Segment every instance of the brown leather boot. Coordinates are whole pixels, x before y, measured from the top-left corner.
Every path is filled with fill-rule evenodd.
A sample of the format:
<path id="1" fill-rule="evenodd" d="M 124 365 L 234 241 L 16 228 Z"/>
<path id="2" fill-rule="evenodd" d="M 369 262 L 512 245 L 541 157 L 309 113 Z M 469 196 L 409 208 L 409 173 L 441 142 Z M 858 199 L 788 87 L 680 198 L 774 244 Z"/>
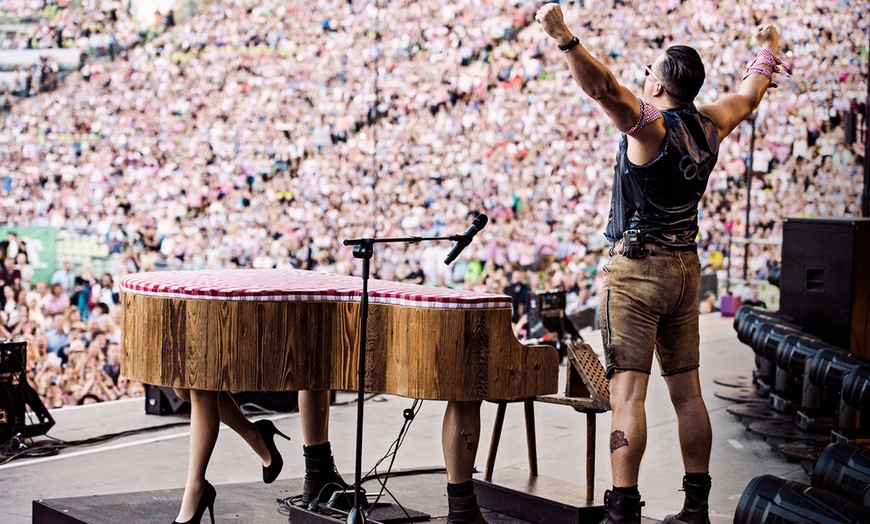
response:
<path id="1" fill-rule="evenodd" d="M 482 515 L 479 507 L 477 503 L 476 495 L 472 495 L 467 497 L 448 497 L 449 511 L 447 519 L 447 524 L 488 524 Z"/>
<path id="2" fill-rule="evenodd" d="M 683 489 L 685 493 L 685 497 L 683 509 L 678 513 L 674 515 L 669 515 L 661 522 L 664 524 L 710 524 L 708 512 L 708 499 L 711 488 L 711 484 L 702 485 L 690 483 L 683 479 Z"/>
<path id="3" fill-rule="evenodd" d="M 604 496 L 604 506 L 605 514 L 604 519 L 600 524 L 640 524 L 641 520 L 641 508 L 644 504 L 639 495 L 635 496 L 622 494 L 611 490 L 606 490 Z"/>

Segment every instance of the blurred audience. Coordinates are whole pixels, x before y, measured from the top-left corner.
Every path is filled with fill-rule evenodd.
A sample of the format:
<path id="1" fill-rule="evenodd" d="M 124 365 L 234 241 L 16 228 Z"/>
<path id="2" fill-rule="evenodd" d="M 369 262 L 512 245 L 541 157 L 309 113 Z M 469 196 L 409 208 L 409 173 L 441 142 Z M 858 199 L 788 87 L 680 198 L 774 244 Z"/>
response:
<path id="1" fill-rule="evenodd" d="M 16 16 L 41 17 L 35 38 L 2 42 L 5 48 L 87 42 L 88 50 L 106 50 L 111 35 L 124 52 L 67 76 L 55 90 L 13 103 L 5 115 L 0 152 L 0 222 L 13 227 L 46 226 L 103 239 L 117 263 L 101 277 L 85 266 L 51 283 L 35 281 L 8 242 L 14 278 L 4 261 L 3 333 L 29 338 L 39 390 L 52 406 L 136 394 L 141 390 L 116 373 L 112 344 L 119 344 L 117 282 L 127 273 L 159 269 L 258 268 L 290 267 L 358 276 L 360 263 L 341 242 L 346 238 L 447 235 L 463 232 L 479 212 L 491 220 L 451 267 L 443 264 L 450 243 L 378 246 L 372 265 L 374 277 L 511 294 L 515 299 L 542 291 L 565 291 L 570 311 L 595 307 L 606 260 L 603 233 L 609 207 L 613 162 L 619 137 L 597 106 L 584 101 L 557 51 L 531 20 L 539 3 L 523 0 L 476 3 L 426 0 L 380 9 L 363 2 L 317 3 L 239 0 L 207 3 L 200 14 L 181 21 L 161 15 L 161 35 L 142 41 L 120 2 L 81 0 L 53 12 L 22 7 Z M 766 96 L 751 125 L 746 122 L 724 143 L 699 213 L 699 247 L 705 272 L 743 267 L 743 245 L 732 248 L 731 237 L 779 238 L 784 216 L 856 216 L 861 208 L 863 145 L 848 133 L 847 123 L 863 130 L 865 116 L 868 21 L 861 3 L 816 0 L 743 3 L 732 0 L 587 1 L 564 5 L 572 27 L 584 27 L 583 43 L 605 58 L 621 82 L 641 88 L 645 65 L 658 53 L 650 45 L 690 44 L 700 51 L 710 79 L 698 98 L 701 104 L 735 88 L 754 55 L 747 28 L 764 21 L 776 23 L 783 33 L 782 58 L 794 75 Z M 749 248 L 749 279 L 765 279 L 779 252 L 766 243 Z M 746 224 L 746 167 L 753 170 L 750 223 Z M 513 320 L 522 319 L 525 305 L 518 302 Z M 80 317 L 72 322 L 66 313 L 74 307 Z M 747 154 L 754 133 L 755 152 Z"/>

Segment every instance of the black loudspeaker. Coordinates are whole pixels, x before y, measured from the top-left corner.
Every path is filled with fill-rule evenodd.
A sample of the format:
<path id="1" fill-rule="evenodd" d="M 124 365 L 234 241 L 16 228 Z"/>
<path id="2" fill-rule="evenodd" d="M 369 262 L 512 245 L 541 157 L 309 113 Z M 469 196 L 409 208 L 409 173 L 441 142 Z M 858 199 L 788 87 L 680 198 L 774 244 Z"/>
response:
<path id="1" fill-rule="evenodd" d="M 160 415 L 179 413 L 189 411 L 189 404 L 175 394 L 174 390 L 169 387 L 149 385 L 145 384 L 146 398 L 145 410 L 147 414 Z"/>
<path id="2" fill-rule="evenodd" d="M 568 318 L 566 311 L 567 300 L 565 291 L 550 291 L 532 295 L 530 302 L 530 313 L 536 308 L 531 304 L 537 304 L 537 308 L 540 320 L 547 332 L 551 334 L 559 341 L 567 335 L 579 340 L 581 337 L 575 326 L 571 322 Z"/>
<path id="3" fill-rule="evenodd" d="M 0 443 L 7 443 L 14 437 L 31 437 L 45 434 L 54 425 L 54 421 L 35 390 L 33 390 L 27 381 L 25 373 L 26 363 L 26 342 L 7 342 L 0 344 Z"/>
<path id="4" fill-rule="evenodd" d="M 290 412 L 294 412 L 298 411 L 298 391 L 276 391 L 274 392 L 233 392 L 232 395 L 244 413 L 261 411 Z M 334 392 L 331 400 L 334 401 Z"/>
<path id="5" fill-rule="evenodd" d="M 703 300 L 706 294 L 711 291 L 718 296 L 718 276 L 714 273 L 701 273 L 699 294 L 698 298 L 699 302 Z"/>
<path id="6" fill-rule="evenodd" d="M 870 522 L 870 507 L 840 495 L 818 488 L 792 481 L 787 481 L 771 475 L 763 475 L 752 480 L 742 494 L 733 520 L 734 524 L 802 524 L 806 523 L 855 524 Z"/>
<path id="7" fill-rule="evenodd" d="M 870 218 L 834 219 L 802 218 L 787 218 L 784 223 L 780 291 L 781 313 L 789 316 L 807 332 L 816 335 L 825 341 L 863 357 L 870 357 L 870 262 Z"/>
<path id="8" fill-rule="evenodd" d="M 847 145 L 851 145 L 856 141 L 857 121 L 857 116 L 855 112 L 851 110 L 845 113 L 844 122 L 844 132 L 845 130 L 844 143 Z"/>

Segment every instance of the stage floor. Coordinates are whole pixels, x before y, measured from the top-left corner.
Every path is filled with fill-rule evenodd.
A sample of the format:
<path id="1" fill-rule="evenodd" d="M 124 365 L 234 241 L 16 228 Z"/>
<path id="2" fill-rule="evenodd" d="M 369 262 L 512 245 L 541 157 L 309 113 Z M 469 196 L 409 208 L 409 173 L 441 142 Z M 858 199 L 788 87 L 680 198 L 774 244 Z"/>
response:
<path id="1" fill-rule="evenodd" d="M 69 447 L 55 456 L 14 460 L 0 467 L 0 523 L 21 524 L 34 521 L 34 504 L 58 510 L 59 514 L 93 515 L 82 522 L 171 522 L 175 517 L 186 475 L 189 435 L 186 426 L 162 427 L 187 421 L 187 415 L 146 415 L 143 398 L 51 411 L 56 423 L 46 437 L 75 442 L 125 430 L 152 429 L 98 444 Z M 710 314 L 701 318 L 702 383 L 714 433 L 711 473 L 714 480 L 710 501 L 712 523 L 731 523 L 739 500 L 750 479 L 765 474 L 806 483 L 810 480 L 800 463 L 786 461 L 761 437 L 748 431 L 736 416 L 725 409 L 735 403 L 715 395 L 724 387 L 713 380 L 749 375 L 754 367 L 754 353 L 738 341 L 730 319 Z M 218 492 L 216 505 L 217 521 L 287 522 L 276 501 L 300 493 L 304 465 L 297 413 L 269 415 L 279 429 L 292 437 L 292 442 L 278 441 L 285 463 L 280 479 L 271 485 L 262 485 L 259 460 L 229 428 L 222 428 L 207 476 Z M 659 519 L 680 509 L 682 466 L 676 434 L 676 419 L 663 382 L 654 369 L 647 402 L 648 442 L 639 480 L 646 518 Z M 586 416 L 567 407 L 544 403 L 535 403 L 539 474 L 555 485 L 582 491 L 585 477 Z M 443 467 L 440 438 L 444 402 L 426 401 L 415 418 L 393 465 L 394 471 Z M 365 402 L 363 474 L 386 454 L 404 422 L 403 411 L 411 406 L 413 400 L 394 396 L 379 396 Z M 432 473 L 395 478 L 387 485 L 402 505 L 431 515 L 436 519 L 446 514 L 446 474 Z M 493 481 L 522 477 L 528 470 L 523 411 L 520 405 L 508 405 Z M 355 394 L 339 393 L 331 413 L 330 434 L 337 465 L 346 480 L 353 480 L 356 418 Z M 598 415 L 595 490 L 597 503 L 610 483 L 608 440 L 610 415 Z M 484 470 L 496 406 L 485 402 L 482 409 L 482 444 L 476 466 Z M 600 332 L 584 331 L 584 338 L 600 354 Z M 489 512 L 491 522 L 516 523 L 524 521 Z M 371 493 L 377 485 L 370 482 L 366 487 Z"/>

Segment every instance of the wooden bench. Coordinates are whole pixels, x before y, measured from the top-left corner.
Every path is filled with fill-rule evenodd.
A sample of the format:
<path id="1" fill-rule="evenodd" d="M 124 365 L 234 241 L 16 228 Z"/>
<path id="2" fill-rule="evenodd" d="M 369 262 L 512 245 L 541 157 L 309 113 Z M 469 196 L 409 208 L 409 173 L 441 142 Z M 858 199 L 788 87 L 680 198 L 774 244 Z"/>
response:
<path id="1" fill-rule="evenodd" d="M 568 406 L 578 412 L 586 414 L 587 429 L 586 436 L 586 499 L 588 503 L 595 499 L 594 490 L 596 440 L 596 415 L 610 410 L 608 381 L 602 364 L 589 345 L 581 342 L 570 342 L 566 351 L 569 360 L 564 393 L 537 396 L 534 400 L 523 400 L 525 419 L 530 477 L 538 477 L 535 422 L 534 417 L 534 402 L 543 402 Z M 507 405 L 509 401 L 496 401 L 497 409 L 491 441 L 484 474 L 484 481 L 491 482 Z"/>

